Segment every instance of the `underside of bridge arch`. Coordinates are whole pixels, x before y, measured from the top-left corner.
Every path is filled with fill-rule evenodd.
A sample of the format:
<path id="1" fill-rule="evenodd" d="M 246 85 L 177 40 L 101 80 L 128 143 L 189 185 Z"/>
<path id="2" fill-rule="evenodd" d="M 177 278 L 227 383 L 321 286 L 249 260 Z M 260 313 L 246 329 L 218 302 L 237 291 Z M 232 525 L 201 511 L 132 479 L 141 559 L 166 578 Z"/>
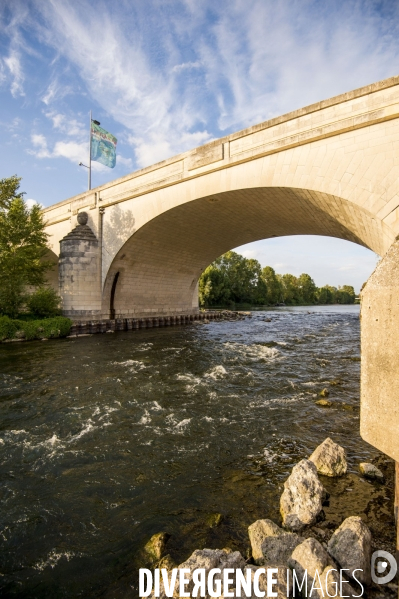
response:
<path id="1" fill-rule="evenodd" d="M 109 269 L 103 288 L 102 313 L 109 316 L 111 305 L 116 317 L 135 317 L 194 312 L 198 310 L 197 285 L 200 274 L 213 260 L 230 249 L 258 240 L 288 235 L 316 235 L 336 237 L 360 244 L 383 256 L 394 240 L 394 234 L 384 223 L 362 208 L 342 198 L 310 190 L 290 188 L 252 188 L 225 192 L 188 202 L 162 213 L 139 229 L 129 238 L 116 255 Z"/>

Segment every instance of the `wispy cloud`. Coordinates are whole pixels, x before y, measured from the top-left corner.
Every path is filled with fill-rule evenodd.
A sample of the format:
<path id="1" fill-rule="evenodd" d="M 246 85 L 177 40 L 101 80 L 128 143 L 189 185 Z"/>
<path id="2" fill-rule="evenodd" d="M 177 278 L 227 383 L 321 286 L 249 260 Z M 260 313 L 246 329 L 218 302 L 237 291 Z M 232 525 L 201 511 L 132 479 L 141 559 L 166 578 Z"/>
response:
<path id="1" fill-rule="evenodd" d="M 11 50 L 10 54 L 2 59 L 9 73 L 11 79 L 11 83 L 10 90 L 14 98 L 25 95 L 23 86 L 24 80 L 24 76 L 19 52 L 15 50 Z"/>
<path id="2" fill-rule="evenodd" d="M 31 142 L 34 148 L 28 148 L 27 152 L 36 158 L 41 159 L 45 159 L 64 158 L 77 165 L 82 161 L 87 164 L 88 150 L 88 141 L 57 141 L 51 150 L 49 144 L 46 138 L 43 134 L 31 134 Z M 107 167 L 97 162 L 92 161 L 92 169 L 97 172 L 108 172 Z M 133 163 L 130 158 L 125 158 L 119 154 L 117 157 L 117 163 L 123 164 L 131 168 Z"/>
<path id="3" fill-rule="evenodd" d="M 88 125 L 84 126 L 83 122 L 79 121 L 75 118 L 69 117 L 65 114 L 54 111 L 50 111 L 45 113 L 46 117 L 52 121 L 53 127 L 56 130 L 66 134 L 66 135 L 81 138 L 88 135 Z"/>
<path id="4" fill-rule="evenodd" d="M 317 0 L 281 0 L 274 2 L 259 0 L 233 0 L 227 4 L 209 1 L 175 0 L 165 3 L 157 1 L 131 3 L 126 0 L 111 5 L 103 0 L 74 3 L 61 0 L 31 0 L 26 4 L 32 10 L 12 8 L 17 15 L 7 27 L 10 40 L 10 52 L 3 60 L 3 76 L 11 76 L 12 94 L 23 94 L 24 82 L 21 53 L 28 28 L 45 48 L 52 48 L 49 79 L 39 94 L 58 132 L 70 134 L 56 120 L 63 111 L 58 108 L 66 96 L 80 90 L 102 111 L 121 125 L 122 133 L 134 150 L 137 166 L 147 165 L 225 134 L 310 103 L 392 75 L 399 71 L 399 4 L 383 0 L 350 0 L 344 3 L 322 3 Z"/>

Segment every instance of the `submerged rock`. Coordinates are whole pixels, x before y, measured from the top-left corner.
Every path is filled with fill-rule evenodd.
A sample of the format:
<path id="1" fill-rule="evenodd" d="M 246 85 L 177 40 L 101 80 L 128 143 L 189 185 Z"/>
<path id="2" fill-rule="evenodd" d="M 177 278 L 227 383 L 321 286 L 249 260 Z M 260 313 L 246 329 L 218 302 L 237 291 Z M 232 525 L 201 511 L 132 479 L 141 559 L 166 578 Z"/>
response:
<path id="1" fill-rule="evenodd" d="M 220 513 L 216 513 L 209 515 L 207 519 L 207 524 L 210 528 L 214 528 L 220 525 L 224 518 L 224 516 Z"/>
<path id="2" fill-rule="evenodd" d="M 329 395 L 329 390 L 326 388 L 325 388 L 321 390 L 319 394 L 320 397 L 328 397 Z"/>
<path id="3" fill-rule="evenodd" d="M 345 450 L 340 446 L 334 442 L 328 437 L 323 443 L 318 446 L 309 458 L 316 466 L 318 473 L 324 475 L 331 477 L 342 476 L 347 472 L 347 464 Z"/>
<path id="4" fill-rule="evenodd" d="M 315 402 L 316 404 L 324 407 L 330 407 L 334 404 L 330 401 L 325 399 L 320 399 Z"/>
<path id="5" fill-rule="evenodd" d="M 150 556 L 152 560 L 156 561 L 160 560 L 165 551 L 166 543 L 170 537 L 169 533 L 161 532 L 152 536 L 145 546 L 144 549 L 149 556 Z"/>
<path id="6" fill-rule="evenodd" d="M 284 484 L 284 491 L 280 500 L 280 510 L 283 520 L 283 525 L 288 528 L 295 531 L 300 530 L 306 526 L 314 524 L 318 515 L 322 509 L 322 504 L 326 496 L 325 490 L 318 478 L 316 466 L 312 461 L 304 459 L 299 462 L 293 469 L 291 474 Z"/>
<path id="7" fill-rule="evenodd" d="M 362 475 L 367 478 L 372 479 L 378 480 L 381 482 L 385 481 L 384 480 L 384 476 L 380 469 L 378 468 L 374 465 L 370 463 L 360 463 L 359 465 L 359 469 Z"/>
<path id="8" fill-rule="evenodd" d="M 371 532 L 359 516 L 353 516 L 346 519 L 334 533 L 329 542 L 327 548 L 329 553 L 338 563 L 342 569 L 349 569 L 348 575 L 352 577 L 356 569 L 355 577 L 362 583 L 368 585 L 371 581 L 371 543 L 372 539 Z"/>

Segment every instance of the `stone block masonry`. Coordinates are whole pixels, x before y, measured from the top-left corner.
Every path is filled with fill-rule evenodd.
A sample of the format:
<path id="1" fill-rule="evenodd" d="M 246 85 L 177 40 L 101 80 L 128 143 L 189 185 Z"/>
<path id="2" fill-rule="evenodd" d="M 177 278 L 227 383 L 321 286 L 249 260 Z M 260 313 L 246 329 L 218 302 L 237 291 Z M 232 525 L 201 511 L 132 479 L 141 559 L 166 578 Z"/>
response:
<path id="1" fill-rule="evenodd" d="M 77 321 L 72 325 L 69 337 L 82 335 L 103 333 L 119 331 L 132 331 L 157 327 L 173 326 L 189 324 L 196 321 L 207 321 L 220 320 L 222 317 L 222 313 L 218 311 L 199 312 L 198 314 L 187 314 L 174 316 L 136 319 L 132 318 L 124 318 L 100 320 L 82 321 Z"/>

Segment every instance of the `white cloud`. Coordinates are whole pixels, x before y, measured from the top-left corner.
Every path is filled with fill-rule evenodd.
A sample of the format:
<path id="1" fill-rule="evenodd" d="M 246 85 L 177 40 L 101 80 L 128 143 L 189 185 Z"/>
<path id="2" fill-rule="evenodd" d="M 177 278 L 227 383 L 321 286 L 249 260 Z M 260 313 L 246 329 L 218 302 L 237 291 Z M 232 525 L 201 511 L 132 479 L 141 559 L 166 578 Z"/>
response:
<path id="1" fill-rule="evenodd" d="M 45 93 L 41 98 L 42 102 L 48 106 L 58 100 L 58 101 L 64 98 L 64 97 L 73 93 L 73 88 L 69 85 L 60 84 L 57 75 L 50 83 L 47 88 Z"/>
<path id="2" fill-rule="evenodd" d="M 31 134 L 31 140 L 34 146 L 35 146 L 35 150 L 28 149 L 27 152 L 39 158 L 47 158 L 51 156 L 47 145 L 47 141 L 44 135 L 40 134 Z"/>
<path id="3" fill-rule="evenodd" d="M 43 204 L 40 203 L 35 200 L 30 198 L 25 200 L 25 204 L 27 205 L 30 210 L 33 206 L 38 205 L 41 207 L 44 207 Z"/>
<path id="4" fill-rule="evenodd" d="M 15 98 L 19 96 L 24 96 L 25 94 L 23 86 L 24 80 L 24 76 L 19 52 L 15 50 L 11 50 L 9 56 L 3 58 L 3 61 L 8 70 L 11 77 L 11 86 L 10 88 L 12 96 Z"/>
<path id="5" fill-rule="evenodd" d="M 252 258 L 257 258 L 258 254 L 258 251 L 254 249 L 249 250 L 249 249 L 240 251 L 236 252 L 239 253 L 244 257 L 249 259 Z"/>
<path id="6" fill-rule="evenodd" d="M 202 65 L 202 63 L 198 61 L 194 62 L 189 62 L 183 63 L 176 65 L 172 68 L 172 72 L 180 72 L 185 70 L 190 69 L 200 68 Z"/>
<path id="7" fill-rule="evenodd" d="M 54 111 L 50 111 L 45 113 L 46 117 L 50 119 L 53 124 L 53 128 L 57 130 L 70 136 L 75 136 L 80 138 L 88 135 L 88 123 L 86 128 L 83 123 L 74 118 L 67 117 L 67 115 Z"/>
<path id="8" fill-rule="evenodd" d="M 32 134 L 31 139 L 34 149 L 28 149 L 27 152 L 39 159 L 50 158 L 66 158 L 71 162 L 78 165 L 81 161 L 87 165 L 88 151 L 88 141 L 84 142 L 74 141 L 56 141 L 52 150 L 49 149 L 46 137 L 42 134 Z M 109 168 L 93 160 L 91 164 L 93 171 L 100 172 L 107 172 Z M 123 163 L 130 167 L 132 166 L 130 160 L 119 157 L 119 162 Z"/>
<path id="9" fill-rule="evenodd" d="M 162 5 L 121 4 L 118 10 L 100 1 L 94 11 L 91 2 L 69 3 L 59 0 L 43 3 L 36 0 L 36 9 L 45 18 L 46 26 L 40 28 L 40 37 L 77 70 L 91 97 L 107 112 L 130 131 L 138 165 L 145 166 L 219 136 L 224 132 L 244 127 L 321 99 L 394 74 L 392 70 L 399 58 L 397 39 L 397 9 L 393 8 L 390 20 L 381 16 L 373 2 L 325 3 L 309 0 L 298 2 L 284 0 L 274 3 L 261 0 L 233 0 L 228 6 L 207 2 L 196 4 L 188 0 L 170 3 L 167 11 Z M 62 86 L 56 77 L 50 84 L 42 100 L 48 104 L 54 100 Z M 101 43 L 97 40 L 101 31 Z"/>
<path id="10" fill-rule="evenodd" d="M 117 153 L 116 160 L 117 164 L 121 164 L 129 168 L 130 169 L 134 168 L 133 167 L 132 159 L 131 158 L 127 158 L 123 157 L 120 153 L 118 155 Z"/>

